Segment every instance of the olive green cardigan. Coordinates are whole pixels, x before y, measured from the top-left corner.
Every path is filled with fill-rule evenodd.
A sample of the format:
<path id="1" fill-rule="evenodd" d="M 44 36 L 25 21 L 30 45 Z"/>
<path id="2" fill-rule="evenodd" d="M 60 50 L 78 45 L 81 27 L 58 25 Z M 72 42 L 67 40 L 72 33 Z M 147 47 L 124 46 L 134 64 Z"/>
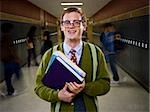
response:
<path id="1" fill-rule="evenodd" d="M 86 42 L 84 42 L 83 45 L 83 50 L 79 65 L 81 69 L 82 69 L 86 72 L 86 76 L 85 80 L 86 84 L 85 83 L 85 88 L 82 93 L 83 94 L 83 98 L 85 103 L 86 109 L 87 112 L 96 112 L 98 111 L 95 103 L 95 97 L 98 96 L 106 94 L 110 89 L 110 81 L 109 74 L 105 60 L 102 52 L 96 45 L 95 47 L 97 54 L 97 58 L 98 66 L 96 73 L 96 77 L 95 81 L 92 81 L 93 69 L 92 63 L 93 59 L 92 55 L 91 54 L 91 50 L 89 44 Z M 44 100 L 51 102 L 51 112 L 55 112 L 56 104 L 56 103 L 61 101 L 58 98 L 58 91 L 55 90 L 51 88 L 49 88 L 43 85 L 41 80 L 42 80 L 45 71 L 54 49 L 52 48 L 53 49 L 49 49 L 44 55 L 42 59 L 39 67 L 36 74 L 36 80 L 35 91 L 38 96 Z M 59 112 L 74 112 L 74 107 L 73 103 L 69 103 L 61 102 L 60 107 Z M 63 52 L 62 43 L 58 45 L 57 50 L 59 50 Z"/>

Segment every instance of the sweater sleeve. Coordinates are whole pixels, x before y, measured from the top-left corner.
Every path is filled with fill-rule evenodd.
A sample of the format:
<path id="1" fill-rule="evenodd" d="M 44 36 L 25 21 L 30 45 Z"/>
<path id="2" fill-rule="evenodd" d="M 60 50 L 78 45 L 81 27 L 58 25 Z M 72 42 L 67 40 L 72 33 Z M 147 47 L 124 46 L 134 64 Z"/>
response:
<path id="1" fill-rule="evenodd" d="M 35 90 L 35 92 L 40 98 L 49 102 L 54 102 L 59 101 L 58 96 L 58 91 L 55 90 L 51 88 L 46 87 L 48 86 L 43 85 L 42 80 L 43 77 L 49 61 L 51 57 L 51 52 L 53 51 L 49 50 L 44 54 L 44 56 L 42 58 L 41 62 L 36 74 L 36 82 L 34 92 Z"/>
<path id="2" fill-rule="evenodd" d="M 97 54 L 98 52 L 97 56 L 98 58 L 98 67 L 97 65 L 98 69 L 97 67 L 96 80 L 94 81 L 88 82 L 85 84 L 85 88 L 84 90 L 85 94 L 89 95 L 90 96 L 97 96 L 106 94 L 110 89 L 110 80 L 109 75 L 110 77 L 109 73 L 105 59 L 105 58 L 101 50 L 100 49 L 96 49 L 98 50 Z"/>

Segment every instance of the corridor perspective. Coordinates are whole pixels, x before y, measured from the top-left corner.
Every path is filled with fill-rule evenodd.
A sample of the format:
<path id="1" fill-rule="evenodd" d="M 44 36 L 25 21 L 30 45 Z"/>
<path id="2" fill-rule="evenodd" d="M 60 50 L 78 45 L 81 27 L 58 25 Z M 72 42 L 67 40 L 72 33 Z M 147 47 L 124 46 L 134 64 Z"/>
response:
<path id="1" fill-rule="evenodd" d="M 150 112 L 150 92 L 149 59 L 150 15 L 150 9 L 149 0 L 0 0 L 0 84 L 0 112 Z M 46 80 L 44 80 L 48 70 L 51 72 Z M 54 88 L 44 83 L 47 81 L 50 85 L 56 86 Z M 62 55 L 59 54 L 61 51 Z"/>

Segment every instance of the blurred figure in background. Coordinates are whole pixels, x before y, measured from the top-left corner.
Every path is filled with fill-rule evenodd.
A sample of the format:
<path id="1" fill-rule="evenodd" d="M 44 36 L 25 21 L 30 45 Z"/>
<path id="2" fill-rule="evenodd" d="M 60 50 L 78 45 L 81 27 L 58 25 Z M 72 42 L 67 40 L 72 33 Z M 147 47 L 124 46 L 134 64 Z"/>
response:
<path id="1" fill-rule="evenodd" d="M 1 26 L 1 30 L 2 34 L 1 37 L 2 35 L 0 42 L 0 50 L 1 48 L 0 58 L 3 64 L 4 68 L 4 79 L 6 84 L 7 90 L 7 95 L 15 95 L 16 93 L 16 92 L 12 84 L 12 77 L 14 73 L 15 73 L 18 79 L 19 79 L 21 71 L 20 70 L 20 61 L 16 51 L 14 47 L 13 41 L 11 36 L 11 32 L 13 28 L 13 25 L 10 23 L 3 23 Z"/>
<path id="2" fill-rule="evenodd" d="M 43 56 L 46 51 L 52 47 L 52 41 L 50 39 L 50 32 L 49 31 L 45 31 L 43 35 L 42 41 L 43 39 L 43 44 L 41 48 L 41 55 Z"/>
<path id="3" fill-rule="evenodd" d="M 102 33 L 100 37 L 100 41 L 102 42 L 103 47 L 102 47 L 106 60 L 106 62 L 110 64 L 111 72 L 112 70 L 113 75 L 111 83 L 115 83 L 115 84 L 119 83 L 119 77 L 116 65 L 116 52 L 115 48 L 114 37 L 116 30 L 113 24 L 109 23 L 105 23 L 107 24 L 104 24 L 103 29 L 104 27 L 104 32 Z"/>
<path id="4" fill-rule="evenodd" d="M 33 54 L 34 61 L 36 66 L 38 66 L 39 65 L 36 59 L 35 45 L 35 41 L 34 43 L 35 39 L 35 32 L 37 28 L 35 26 L 31 26 L 28 32 L 26 37 L 27 37 L 26 41 L 28 53 L 27 62 L 28 60 L 28 67 L 30 67 L 31 63 L 31 59 Z"/>

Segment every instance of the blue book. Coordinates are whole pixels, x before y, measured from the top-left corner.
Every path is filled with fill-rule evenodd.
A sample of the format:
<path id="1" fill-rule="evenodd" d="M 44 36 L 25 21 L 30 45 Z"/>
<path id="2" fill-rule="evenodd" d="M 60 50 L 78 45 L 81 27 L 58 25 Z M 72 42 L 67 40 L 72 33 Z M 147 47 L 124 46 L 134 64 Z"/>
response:
<path id="1" fill-rule="evenodd" d="M 61 52 L 59 51 L 55 51 L 52 55 L 52 57 L 45 72 L 45 74 L 42 80 L 43 84 L 49 87 L 57 90 L 58 89 L 62 89 L 64 86 L 66 82 L 74 82 L 81 83 L 83 82 L 86 75 L 86 73 L 74 63 L 69 59 Z"/>

